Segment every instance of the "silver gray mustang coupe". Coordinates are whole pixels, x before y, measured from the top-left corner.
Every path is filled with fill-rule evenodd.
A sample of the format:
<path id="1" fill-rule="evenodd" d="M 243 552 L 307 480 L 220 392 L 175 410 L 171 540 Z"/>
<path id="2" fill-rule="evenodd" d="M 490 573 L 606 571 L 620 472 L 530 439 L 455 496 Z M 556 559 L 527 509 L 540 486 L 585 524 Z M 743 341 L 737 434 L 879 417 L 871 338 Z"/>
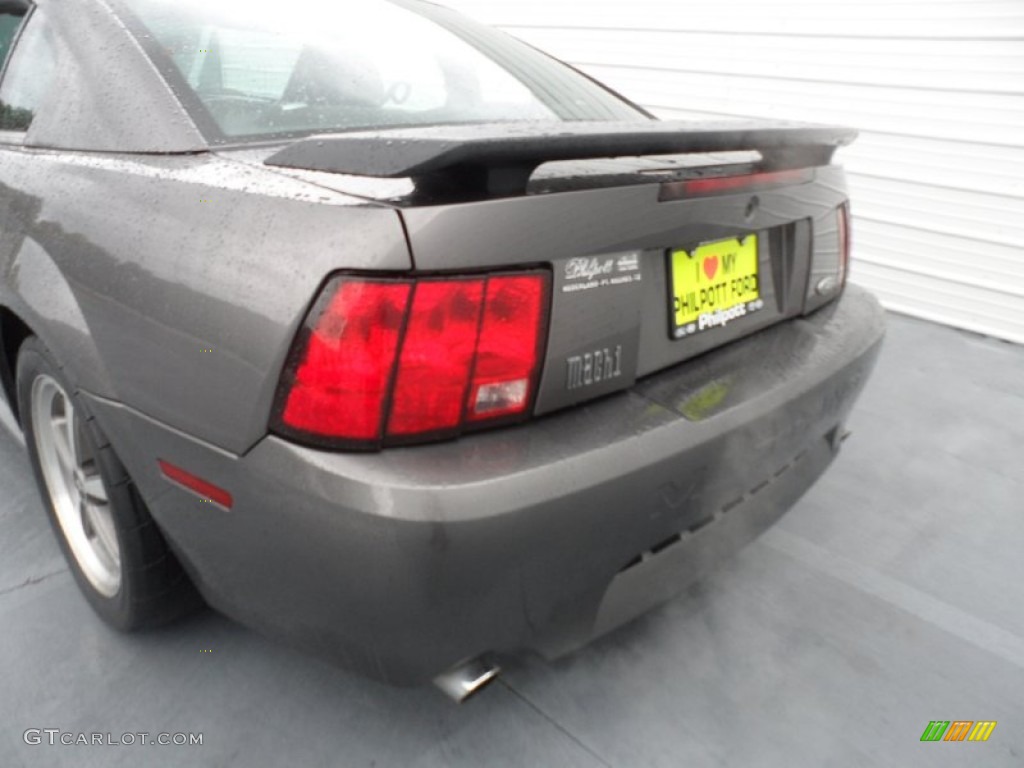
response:
<path id="1" fill-rule="evenodd" d="M 846 281 L 850 239 L 846 178 L 831 157 L 856 134 L 845 128 L 778 122 L 663 122 L 583 74 L 508 36 L 421 0 L 361 0 L 346 3 L 189 0 L 0 0 L 0 379 L 25 438 L 43 503 L 81 591 L 104 621 L 125 630 L 166 622 L 205 602 L 237 620 L 393 684 L 435 681 L 459 700 L 496 677 L 495 659 L 522 652 L 563 655 L 664 601 L 773 523 L 827 468 L 845 436 L 844 422 L 873 367 L 883 334 L 883 314 L 874 298 Z"/>

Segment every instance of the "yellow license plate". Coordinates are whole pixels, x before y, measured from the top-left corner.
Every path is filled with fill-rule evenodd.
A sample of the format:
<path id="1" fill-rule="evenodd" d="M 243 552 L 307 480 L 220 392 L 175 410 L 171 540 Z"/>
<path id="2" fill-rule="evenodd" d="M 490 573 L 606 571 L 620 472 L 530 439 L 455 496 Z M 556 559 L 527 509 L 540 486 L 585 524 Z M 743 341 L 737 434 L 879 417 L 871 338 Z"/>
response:
<path id="1" fill-rule="evenodd" d="M 691 250 L 677 249 L 670 253 L 670 279 L 672 290 L 670 313 L 674 338 L 680 338 L 712 328 L 723 327 L 762 308 L 758 264 L 758 235 L 751 234 L 744 237 L 707 243 Z"/>

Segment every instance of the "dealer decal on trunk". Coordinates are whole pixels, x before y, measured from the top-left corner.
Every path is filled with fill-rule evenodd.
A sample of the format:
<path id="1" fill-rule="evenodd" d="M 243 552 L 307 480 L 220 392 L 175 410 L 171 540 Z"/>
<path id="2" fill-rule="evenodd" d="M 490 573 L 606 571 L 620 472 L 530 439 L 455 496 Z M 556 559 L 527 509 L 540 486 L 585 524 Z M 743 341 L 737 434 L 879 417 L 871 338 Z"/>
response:
<path id="1" fill-rule="evenodd" d="M 625 285 L 641 281 L 640 262 L 640 252 L 631 252 L 622 254 L 598 257 L 582 257 L 569 259 L 565 264 L 564 283 L 561 288 L 562 293 L 571 293 L 613 286 Z"/>
<path id="2" fill-rule="evenodd" d="M 752 233 L 742 239 L 737 238 L 704 244 L 692 250 L 675 249 L 670 254 L 672 334 L 676 339 L 711 328 L 724 326 L 762 308 L 764 303 L 761 297 L 758 263 L 758 237 Z"/>

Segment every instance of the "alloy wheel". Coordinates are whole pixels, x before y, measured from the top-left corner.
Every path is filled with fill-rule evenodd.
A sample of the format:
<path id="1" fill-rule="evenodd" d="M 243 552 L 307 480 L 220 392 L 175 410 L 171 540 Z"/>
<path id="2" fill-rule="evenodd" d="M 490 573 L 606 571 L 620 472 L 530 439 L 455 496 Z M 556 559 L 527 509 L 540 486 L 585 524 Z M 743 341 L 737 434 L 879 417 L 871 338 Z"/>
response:
<path id="1" fill-rule="evenodd" d="M 71 551 L 83 574 L 99 593 L 108 598 L 118 594 L 122 579 L 120 548 L 111 505 L 92 445 L 83 438 L 81 420 L 68 393 L 51 377 L 41 373 L 32 384 L 31 415 L 37 451 L 44 480 L 61 529 Z"/>

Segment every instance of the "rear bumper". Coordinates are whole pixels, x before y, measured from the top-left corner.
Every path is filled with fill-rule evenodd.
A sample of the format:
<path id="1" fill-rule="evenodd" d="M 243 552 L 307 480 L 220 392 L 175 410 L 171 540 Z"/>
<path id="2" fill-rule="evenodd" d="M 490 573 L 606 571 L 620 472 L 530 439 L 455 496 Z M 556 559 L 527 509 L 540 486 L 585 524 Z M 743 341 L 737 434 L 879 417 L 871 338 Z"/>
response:
<path id="1" fill-rule="evenodd" d="M 229 616 L 387 681 L 418 683 L 478 653 L 534 649 L 553 657 L 623 623 L 674 593 L 774 522 L 825 471 L 839 445 L 843 423 L 874 364 L 884 331 L 883 312 L 870 294 L 851 286 L 841 300 L 806 318 L 789 321 L 645 380 L 625 393 L 512 428 L 449 443 L 364 455 L 323 453 L 267 437 L 245 456 L 233 456 L 207 447 L 114 403 L 97 401 L 96 409 L 157 519 L 210 602 Z M 231 491 L 235 508 L 225 513 L 166 482 L 156 470 L 156 458 L 171 460 Z"/>

